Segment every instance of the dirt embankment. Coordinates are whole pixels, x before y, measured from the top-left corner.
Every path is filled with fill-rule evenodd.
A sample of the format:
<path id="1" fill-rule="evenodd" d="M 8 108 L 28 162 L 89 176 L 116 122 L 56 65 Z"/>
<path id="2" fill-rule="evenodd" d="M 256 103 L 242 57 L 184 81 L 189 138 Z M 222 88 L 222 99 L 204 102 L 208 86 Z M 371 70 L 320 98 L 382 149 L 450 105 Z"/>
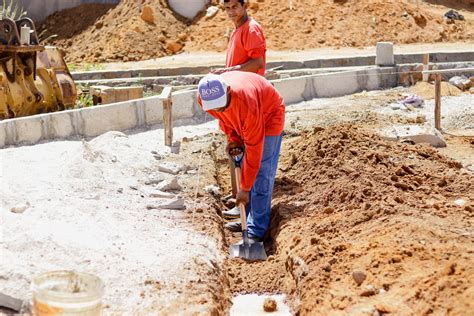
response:
<path id="1" fill-rule="evenodd" d="M 397 44 L 467 41 L 474 41 L 474 17 L 467 4 L 462 7 L 467 20 L 448 23 L 441 17 L 448 8 L 430 4 L 434 1 L 420 1 L 415 5 L 402 0 L 348 0 L 344 1 L 324 0 L 293 0 L 290 8 L 288 0 L 259 0 L 250 2 L 250 14 L 261 23 L 266 33 L 268 50 L 296 50 L 320 47 L 362 47 L 374 45 L 379 41 L 391 41 Z M 67 51 L 67 61 L 72 62 L 98 62 L 143 60 L 175 54 L 181 51 L 224 51 L 227 44 L 226 36 L 233 28 L 224 11 L 220 10 L 213 18 L 206 18 L 204 13 L 191 22 L 183 19 L 172 12 L 164 0 L 157 1 L 147 0 L 138 1 L 122 0 L 115 8 L 86 5 L 57 13 L 49 17 L 39 28 L 45 38 L 55 35 L 60 35 L 45 42 L 62 47 Z M 442 3 L 450 6 L 454 1 Z M 216 5 L 219 1 L 213 0 L 212 4 Z"/>
<path id="2" fill-rule="evenodd" d="M 43 38 L 58 34 L 58 37 L 49 39 L 46 43 L 58 46 L 65 49 L 67 61 L 72 62 L 138 61 L 165 56 L 180 51 L 187 36 L 185 31 L 186 25 L 176 17 L 172 13 L 163 0 L 159 1 L 147 0 L 142 1 L 128 0 L 122 0 L 116 7 L 102 6 L 103 10 L 91 10 L 101 5 L 84 5 L 56 13 L 45 20 L 39 27 L 39 32 L 44 32 Z M 65 34 L 63 30 L 63 21 L 72 21 L 76 26 L 71 29 L 80 29 L 80 33 Z M 85 16 L 92 16 L 92 19 L 84 19 Z M 151 9 L 143 11 L 145 6 Z M 100 14 L 106 9 L 106 14 Z"/>
<path id="3" fill-rule="evenodd" d="M 303 315 L 325 315 L 333 313 L 367 315 L 376 313 L 411 314 L 447 313 L 453 315 L 462 315 L 474 308 L 474 286 L 470 277 L 473 273 L 474 243 L 472 236 L 474 201 L 474 175 L 461 168 L 461 164 L 444 156 L 428 146 L 410 145 L 384 141 L 352 125 L 339 125 L 324 129 L 319 128 L 285 140 L 274 195 L 272 225 L 266 243 L 270 256 L 267 262 L 250 263 L 234 260 L 228 261 L 228 274 L 232 292 L 284 292 L 292 297 L 293 307 Z M 234 241 L 239 236 L 227 234 L 227 243 Z"/>

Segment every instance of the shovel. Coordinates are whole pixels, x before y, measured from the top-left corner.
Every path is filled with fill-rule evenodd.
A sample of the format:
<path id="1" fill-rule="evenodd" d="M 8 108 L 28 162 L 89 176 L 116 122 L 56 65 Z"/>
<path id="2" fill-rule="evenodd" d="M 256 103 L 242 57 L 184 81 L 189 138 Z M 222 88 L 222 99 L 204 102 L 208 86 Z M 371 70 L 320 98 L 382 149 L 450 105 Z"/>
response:
<path id="1" fill-rule="evenodd" d="M 249 261 L 266 260 L 267 256 L 264 247 L 263 242 L 250 242 L 248 235 L 246 212 L 245 206 L 242 202 L 238 206 L 240 210 L 240 214 L 242 229 L 242 234 L 243 238 L 242 242 L 230 246 L 230 254 L 231 258 L 241 258 Z M 234 163 L 235 167 L 235 175 L 237 188 L 240 188 L 241 164 L 243 157 L 243 153 L 240 154 L 232 159 Z"/>

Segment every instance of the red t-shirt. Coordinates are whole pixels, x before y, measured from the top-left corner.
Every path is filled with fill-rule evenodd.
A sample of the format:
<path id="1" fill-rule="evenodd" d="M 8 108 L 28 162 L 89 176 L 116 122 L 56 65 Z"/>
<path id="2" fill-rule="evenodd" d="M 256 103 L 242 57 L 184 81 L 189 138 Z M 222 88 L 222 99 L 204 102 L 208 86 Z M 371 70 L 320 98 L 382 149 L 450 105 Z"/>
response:
<path id="1" fill-rule="evenodd" d="M 211 115 L 219 120 L 219 126 L 227 136 L 229 142 L 235 142 L 245 145 L 245 152 L 242 170 L 241 181 L 241 188 L 246 191 L 250 191 L 256 178 L 260 167 L 263 151 L 265 136 L 277 136 L 281 134 L 284 128 L 285 116 L 285 106 L 282 97 L 272 84 L 263 77 L 254 73 L 237 71 L 223 73 L 222 75 L 225 81 L 231 88 L 231 100 L 229 106 L 224 112 L 208 111 Z M 201 100 L 198 96 L 199 103 L 201 104 Z"/>
<path id="2" fill-rule="evenodd" d="M 264 77 L 266 64 L 266 43 L 264 33 L 262 28 L 256 21 L 251 18 L 249 18 L 246 22 L 232 32 L 228 45 L 226 59 L 226 67 L 237 66 L 245 63 L 251 59 L 262 57 L 264 58 L 264 68 L 260 69 L 256 72 Z"/>

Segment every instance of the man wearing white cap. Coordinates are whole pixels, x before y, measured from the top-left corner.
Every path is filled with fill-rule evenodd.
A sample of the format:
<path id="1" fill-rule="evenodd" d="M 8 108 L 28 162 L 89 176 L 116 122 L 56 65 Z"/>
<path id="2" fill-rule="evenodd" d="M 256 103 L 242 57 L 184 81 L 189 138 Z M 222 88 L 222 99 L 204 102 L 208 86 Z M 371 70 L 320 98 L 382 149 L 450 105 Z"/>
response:
<path id="1" fill-rule="evenodd" d="M 198 91 L 198 99 L 203 109 L 214 117 L 218 119 L 220 128 L 228 137 L 227 151 L 232 155 L 238 155 L 244 148 L 244 155 L 240 185 L 236 198 L 237 205 L 242 202 L 247 205 L 248 216 L 247 220 L 249 236 L 255 240 L 261 241 L 269 227 L 272 193 L 278 163 L 285 117 L 285 106 L 282 98 L 278 91 L 262 76 L 248 72 L 234 71 L 221 74 L 223 75 L 210 74 L 206 76 L 199 82 Z"/>

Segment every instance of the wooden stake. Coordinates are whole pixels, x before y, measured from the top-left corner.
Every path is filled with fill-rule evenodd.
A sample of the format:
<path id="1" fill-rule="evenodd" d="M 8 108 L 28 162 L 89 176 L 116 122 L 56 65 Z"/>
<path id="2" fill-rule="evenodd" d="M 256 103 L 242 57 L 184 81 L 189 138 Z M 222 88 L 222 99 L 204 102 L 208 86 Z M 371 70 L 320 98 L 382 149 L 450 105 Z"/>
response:
<path id="1" fill-rule="evenodd" d="M 165 87 L 160 96 L 160 99 L 162 99 L 163 107 L 163 118 L 165 141 L 165 146 L 172 146 L 173 140 L 173 132 L 172 109 L 172 87 Z"/>
<path id="2" fill-rule="evenodd" d="M 435 75 L 435 128 L 440 131 L 441 131 L 441 74 L 437 73 Z"/>

